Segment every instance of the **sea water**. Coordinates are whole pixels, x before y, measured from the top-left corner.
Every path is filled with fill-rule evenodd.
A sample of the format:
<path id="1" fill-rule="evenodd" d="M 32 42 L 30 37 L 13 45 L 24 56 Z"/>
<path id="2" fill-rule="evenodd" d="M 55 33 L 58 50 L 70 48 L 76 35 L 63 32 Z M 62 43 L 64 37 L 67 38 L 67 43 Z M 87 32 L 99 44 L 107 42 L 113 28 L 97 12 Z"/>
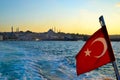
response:
<path id="1" fill-rule="evenodd" d="M 75 57 L 84 44 L 86 42 L 82 41 L 0 41 L 0 80 L 97 80 L 112 79 L 114 80 L 116 78 L 115 75 L 114 70 L 111 63 L 110 63 L 99 68 L 79 76 L 76 75 L 76 64 Z M 112 42 L 112 45 L 114 53 L 116 58 L 116 62 L 119 70 L 120 72 L 120 42 Z"/>

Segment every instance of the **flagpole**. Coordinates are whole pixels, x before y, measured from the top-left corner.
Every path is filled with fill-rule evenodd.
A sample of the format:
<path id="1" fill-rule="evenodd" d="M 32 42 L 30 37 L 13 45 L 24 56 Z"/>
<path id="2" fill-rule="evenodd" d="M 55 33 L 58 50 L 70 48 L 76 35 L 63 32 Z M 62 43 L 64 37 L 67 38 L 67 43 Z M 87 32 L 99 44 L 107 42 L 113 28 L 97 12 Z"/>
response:
<path id="1" fill-rule="evenodd" d="M 109 37 L 107 31 L 106 27 L 103 16 L 100 16 L 99 20 L 102 27 L 104 31 L 105 36 L 107 40 L 107 45 L 111 47 L 109 47 L 110 49 L 109 48 L 110 52 L 114 53 L 113 52 L 113 50 L 111 46 Z M 119 80 L 120 80 L 119 72 L 116 64 L 115 59 L 114 62 L 112 62 L 113 67 L 116 75 L 116 79 Z M 109 56 L 115 56 L 113 55 L 115 54 L 111 55 Z"/>
<path id="2" fill-rule="evenodd" d="M 112 63 L 112 64 L 114 68 L 114 70 L 116 74 L 117 80 L 120 80 L 119 72 L 115 61 L 113 62 Z"/>

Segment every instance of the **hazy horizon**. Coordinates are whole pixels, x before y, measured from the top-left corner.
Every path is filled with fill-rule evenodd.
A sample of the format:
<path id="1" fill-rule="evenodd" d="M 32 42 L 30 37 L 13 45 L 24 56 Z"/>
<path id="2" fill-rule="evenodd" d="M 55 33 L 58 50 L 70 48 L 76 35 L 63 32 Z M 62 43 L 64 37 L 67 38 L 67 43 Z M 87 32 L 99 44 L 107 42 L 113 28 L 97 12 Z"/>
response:
<path id="1" fill-rule="evenodd" d="M 120 34 L 119 28 L 120 24 L 120 1 L 118 0 L 111 1 L 97 0 L 0 0 L 0 32 L 10 32 L 12 26 L 14 27 L 14 31 L 16 31 L 16 28 L 20 27 L 19 28 L 20 31 L 24 31 L 29 30 L 33 32 L 45 32 L 49 30 L 51 28 L 56 28 L 56 30 L 60 30 L 61 32 L 70 33 L 88 34 L 92 34 L 96 31 L 101 27 L 99 22 L 99 18 L 102 14 L 104 17 L 105 21 L 108 31 L 109 34 Z"/>

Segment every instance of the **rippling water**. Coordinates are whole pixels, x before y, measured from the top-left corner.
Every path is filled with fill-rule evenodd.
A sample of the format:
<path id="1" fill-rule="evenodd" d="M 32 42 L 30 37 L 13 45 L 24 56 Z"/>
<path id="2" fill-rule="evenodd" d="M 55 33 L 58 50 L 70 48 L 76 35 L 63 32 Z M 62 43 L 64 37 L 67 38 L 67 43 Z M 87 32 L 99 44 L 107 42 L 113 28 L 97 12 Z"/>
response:
<path id="1" fill-rule="evenodd" d="M 32 41 L 1 41 L 0 44 L 0 80 L 92 80 L 102 80 L 107 78 L 114 79 L 115 79 L 115 76 L 113 68 L 111 64 L 108 64 L 104 66 L 92 71 L 81 75 L 77 77 L 76 73 L 75 56 L 81 48 L 83 46 L 84 42 L 82 41 L 38 41 L 40 42 Z M 113 49 L 115 54 L 117 65 L 120 69 L 120 63 L 120 42 L 112 42 Z"/>

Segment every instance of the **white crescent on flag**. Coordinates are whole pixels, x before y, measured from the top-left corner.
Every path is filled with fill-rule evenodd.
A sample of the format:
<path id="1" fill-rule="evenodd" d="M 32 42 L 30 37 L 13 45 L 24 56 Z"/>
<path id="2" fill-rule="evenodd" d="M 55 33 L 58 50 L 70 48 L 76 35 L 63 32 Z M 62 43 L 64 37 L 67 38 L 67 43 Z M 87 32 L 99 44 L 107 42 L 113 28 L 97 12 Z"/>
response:
<path id="1" fill-rule="evenodd" d="M 104 47 L 103 50 L 103 52 L 98 56 L 94 56 L 95 58 L 99 58 L 103 56 L 105 53 L 107 49 L 107 45 L 105 39 L 100 37 L 100 38 L 95 39 L 92 43 L 91 45 L 98 41 L 102 43 Z"/>

